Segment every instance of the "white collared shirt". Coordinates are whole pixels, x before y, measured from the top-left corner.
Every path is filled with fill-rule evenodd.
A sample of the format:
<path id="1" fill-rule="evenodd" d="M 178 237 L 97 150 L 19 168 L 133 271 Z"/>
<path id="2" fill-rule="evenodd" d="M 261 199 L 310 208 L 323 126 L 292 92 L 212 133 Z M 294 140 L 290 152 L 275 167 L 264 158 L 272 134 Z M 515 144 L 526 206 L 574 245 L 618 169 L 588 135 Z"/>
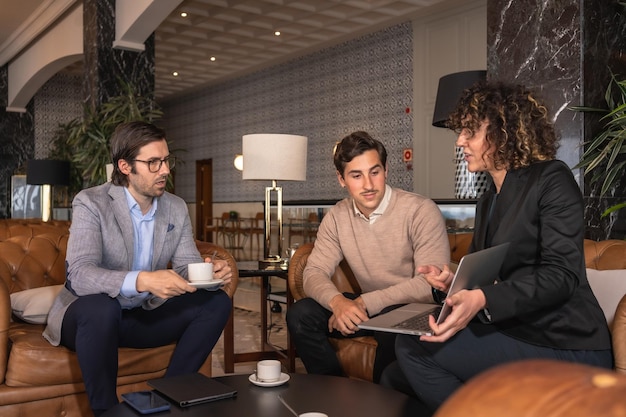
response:
<path id="1" fill-rule="evenodd" d="M 369 218 L 364 215 L 358 208 L 353 198 L 352 202 L 355 214 L 355 215 L 368 222 L 372 224 L 382 215 L 388 206 L 391 199 L 392 189 L 387 183 L 385 186 L 385 192 L 382 200 L 378 207 L 370 214 Z"/>

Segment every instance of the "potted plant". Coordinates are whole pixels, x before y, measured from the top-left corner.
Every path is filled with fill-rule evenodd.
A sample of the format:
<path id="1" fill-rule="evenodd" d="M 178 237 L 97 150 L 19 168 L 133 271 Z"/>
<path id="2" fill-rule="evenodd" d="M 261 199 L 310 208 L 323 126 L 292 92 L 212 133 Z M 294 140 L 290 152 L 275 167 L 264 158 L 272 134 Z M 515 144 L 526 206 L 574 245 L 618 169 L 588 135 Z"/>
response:
<path id="1" fill-rule="evenodd" d="M 573 107 L 576 111 L 595 112 L 603 114 L 600 120 L 604 124 L 602 129 L 592 140 L 585 143 L 586 148 L 576 168 L 582 168 L 585 176 L 589 176 L 591 186 L 600 186 L 599 195 L 603 196 L 608 192 L 614 190 L 622 184 L 626 174 L 626 80 L 618 80 L 612 73 L 610 82 L 605 94 L 607 109 L 603 109 L 587 107 Z M 610 206 L 602 215 L 603 217 L 609 214 L 626 207 L 626 201 Z"/>

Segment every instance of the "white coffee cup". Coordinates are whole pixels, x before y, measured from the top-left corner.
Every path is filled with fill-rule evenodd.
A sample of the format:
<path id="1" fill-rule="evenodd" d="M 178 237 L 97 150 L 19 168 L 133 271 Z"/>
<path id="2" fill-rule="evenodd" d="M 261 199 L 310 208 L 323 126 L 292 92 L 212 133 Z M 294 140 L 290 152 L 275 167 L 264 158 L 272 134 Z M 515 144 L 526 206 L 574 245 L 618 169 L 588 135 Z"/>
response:
<path id="1" fill-rule="evenodd" d="M 307 412 L 305 413 L 299 414 L 299 417 L 328 417 L 328 415 L 324 413 L 318 412 Z"/>
<path id="2" fill-rule="evenodd" d="M 281 362 L 277 360 L 262 360 L 257 363 L 256 372 L 256 377 L 259 382 L 273 382 L 278 381 L 281 375 Z"/>
<path id="3" fill-rule="evenodd" d="M 188 264 L 188 278 L 190 282 L 204 282 L 213 280 L 213 263 L 200 262 L 202 263 L 194 263 Z"/>

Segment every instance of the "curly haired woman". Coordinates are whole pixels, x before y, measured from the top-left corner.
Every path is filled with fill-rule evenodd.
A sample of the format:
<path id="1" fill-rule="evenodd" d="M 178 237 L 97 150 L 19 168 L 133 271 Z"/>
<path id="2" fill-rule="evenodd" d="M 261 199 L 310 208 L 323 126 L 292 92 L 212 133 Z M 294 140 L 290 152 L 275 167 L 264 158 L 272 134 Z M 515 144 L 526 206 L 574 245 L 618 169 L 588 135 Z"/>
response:
<path id="1" fill-rule="evenodd" d="M 399 336 L 396 342 L 397 363 L 386 369 L 383 380 L 394 387 L 405 377 L 411 390 L 433 411 L 468 379 L 489 368 L 508 362 L 533 358 L 561 360 L 611 368 L 613 364 L 609 332 L 604 316 L 587 282 L 583 249 L 584 230 L 583 203 L 581 192 L 567 165 L 556 159 L 558 139 L 546 108 L 525 87 L 483 82 L 465 91 L 456 109 L 449 117 L 448 126 L 459 134 L 455 145 L 462 148 L 470 172 L 487 171 L 493 180 L 492 188 L 478 200 L 474 235 L 470 252 L 509 242 L 510 246 L 497 283 L 457 293 L 444 301 L 454 309 L 443 323 L 437 324 L 431 316 L 432 336 Z M 421 268 L 430 284 L 437 289 L 447 289 L 453 276 L 448 268 L 429 265 Z"/>

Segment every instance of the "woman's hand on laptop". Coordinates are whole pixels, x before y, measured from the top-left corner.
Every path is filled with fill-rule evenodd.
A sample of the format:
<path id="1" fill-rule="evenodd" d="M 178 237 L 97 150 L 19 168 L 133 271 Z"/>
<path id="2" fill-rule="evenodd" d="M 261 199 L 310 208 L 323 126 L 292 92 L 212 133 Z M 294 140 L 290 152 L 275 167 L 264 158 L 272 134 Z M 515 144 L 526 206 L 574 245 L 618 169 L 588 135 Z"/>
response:
<path id="1" fill-rule="evenodd" d="M 453 279 L 454 274 L 447 265 L 444 265 L 442 269 L 434 265 L 425 265 L 417 267 L 417 272 L 421 274 L 433 288 L 443 292 L 447 292 Z"/>
<path id="2" fill-rule="evenodd" d="M 445 303 L 452 307 L 452 311 L 441 324 L 437 325 L 435 318 L 431 315 L 429 318 L 429 325 L 433 332 L 433 336 L 420 336 L 420 340 L 431 342 L 444 342 L 449 339 L 455 334 L 466 327 L 471 320 L 475 317 L 478 312 L 485 308 L 486 304 L 486 299 L 483 291 L 479 289 L 473 290 L 462 290 L 455 294 L 446 298 Z"/>

